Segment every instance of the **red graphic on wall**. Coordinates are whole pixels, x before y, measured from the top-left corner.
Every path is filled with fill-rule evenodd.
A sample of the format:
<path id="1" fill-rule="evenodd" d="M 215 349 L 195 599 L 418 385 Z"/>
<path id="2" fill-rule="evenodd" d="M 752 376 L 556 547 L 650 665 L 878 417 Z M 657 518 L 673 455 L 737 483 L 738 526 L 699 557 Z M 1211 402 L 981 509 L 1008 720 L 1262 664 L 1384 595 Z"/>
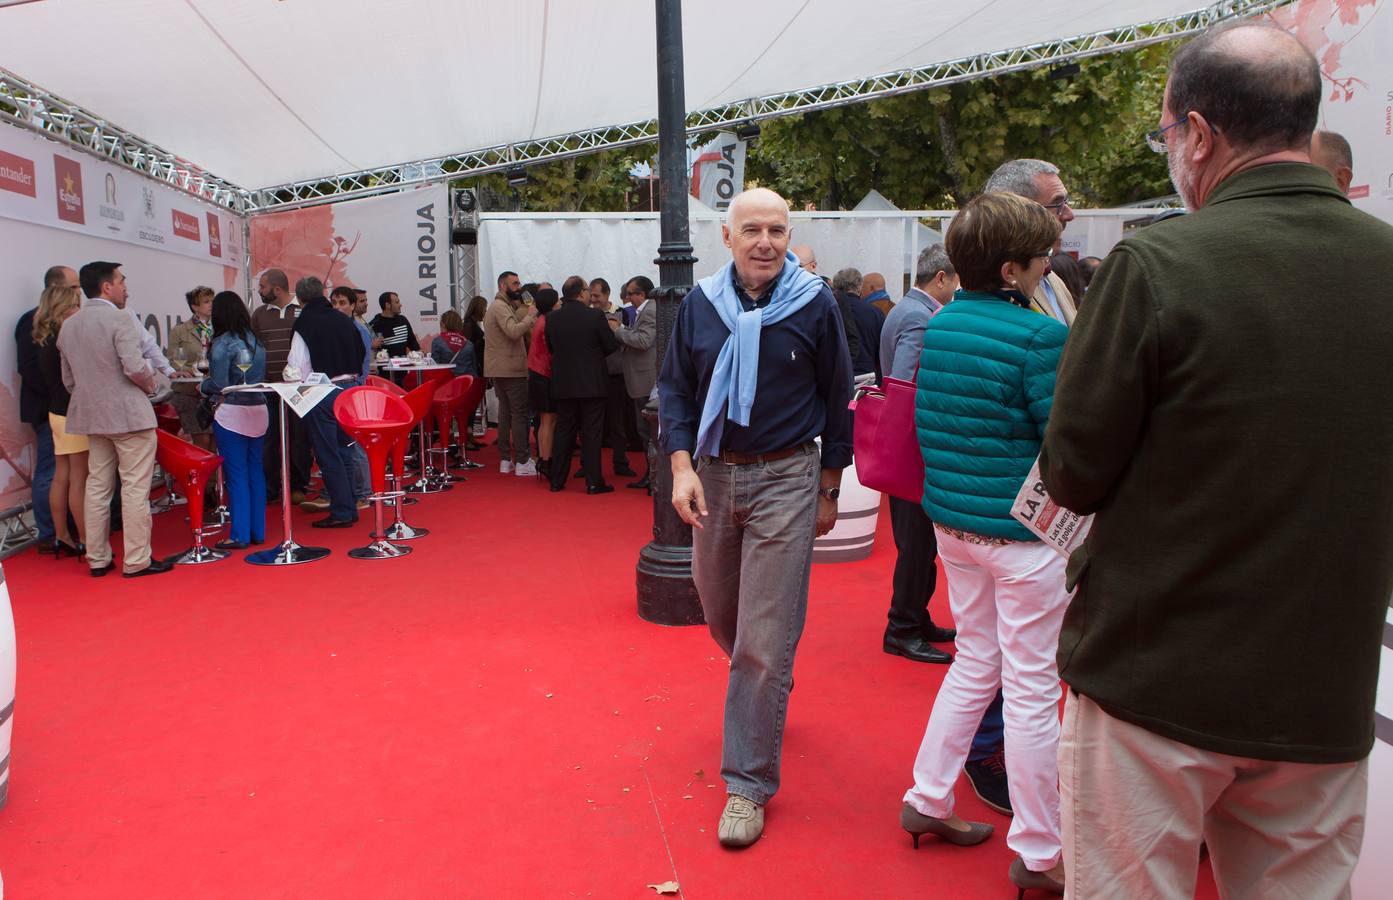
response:
<path id="1" fill-rule="evenodd" d="M 57 212 L 60 220 L 81 225 L 85 224 L 81 166 L 79 162 L 54 154 Z"/>
<path id="2" fill-rule="evenodd" d="M 173 231 L 175 235 L 194 241 L 201 241 L 201 232 L 199 223 L 196 217 L 183 212 L 177 209 L 172 210 Z"/>
<path id="3" fill-rule="evenodd" d="M 313 275 L 322 279 L 328 287 L 351 283 L 347 270 L 347 260 L 358 244 L 362 234 L 357 234 L 351 242 L 335 234 L 332 206 L 326 204 L 303 209 L 257 216 L 251 219 L 251 257 L 254 275 L 270 268 L 278 268 L 284 271 L 292 284 L 303 275 Z"/>
<path id="4" fill-rule="evenodd" d="M 35 173 L 35 161 L 0 150 L 0 189 L 6 190 L 33 198 L 36 198 Z"/>
<path id="5" fill-rule="evenodd" d="M 1307 0 L 1301 3 L 1289 5 L 1270 14 L 1271 19 L 1282 28 L 1293 34 L 1319 61 L 1322 77 L 1332 85 L 1328 100 L 1335 103 L 1352 101 L 1358 88 L 1369 88 L 1368 82 L 1343 72 L 1341 56 L 1344 49 L 1363 29 L 1348 37 L 1337 39 L 1331 32 L 1339 33 L 1341 27 L 1360 26 L 1361 10 L 1370 10 L 1371 15 L 1379 0 Z"/>
<path id="6" fill-rule="evenodd" d="M 221 257 L 222 255 L 219 222 L 217 214 L 208 211 L 206 214 L 209 236 L 209 246 L 210 254 L 214 257 Z"/>

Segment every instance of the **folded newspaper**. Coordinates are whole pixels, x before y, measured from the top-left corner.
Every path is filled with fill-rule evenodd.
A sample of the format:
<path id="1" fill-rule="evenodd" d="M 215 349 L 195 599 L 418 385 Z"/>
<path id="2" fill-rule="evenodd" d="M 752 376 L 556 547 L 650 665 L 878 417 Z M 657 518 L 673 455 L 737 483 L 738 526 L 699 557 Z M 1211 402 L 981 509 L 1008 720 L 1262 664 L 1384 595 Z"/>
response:
<path id="1" fill-rule="evenodd" d="M 1081 516 L 1061 506 L 1050 498 L 1041 478 L 1038 456 L 1012 506 L 1012 515 L 1047 545 L 1067 558 L 1084 541 L 1092 522 L 1092 516 Z"/>

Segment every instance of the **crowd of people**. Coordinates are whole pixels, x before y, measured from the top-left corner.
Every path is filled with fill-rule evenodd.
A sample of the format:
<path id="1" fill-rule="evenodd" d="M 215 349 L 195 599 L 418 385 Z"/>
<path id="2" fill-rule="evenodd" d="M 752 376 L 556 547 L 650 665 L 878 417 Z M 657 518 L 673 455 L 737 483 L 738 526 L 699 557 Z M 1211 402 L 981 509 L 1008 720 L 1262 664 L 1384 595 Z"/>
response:
<path id="1" fill-rule="evenodd" d="M 1174 55 L 1159 129 L 1146 138 L 1166 159 L 1188 213 L 1136 232 L 1101 259 L 1062 254 L 1062 232 L 1074 214 L 1060 168 L 1037 158 L 1005 161 L 917 261 L 912 287 L 896 302 L 882 274 L 846 268 L 822 279 L 812 247 L 792 244 L 787 201 L 760 187 L 734 198 L 722 233 L 732 258 L 685 297 L 659 370 L 652 281 L 639 275 L 624 283 L 616 306 L 605 278 L 529 283 L 503 271 L 496 294 L 442 315 L 430 359 L 490 381 L 496 394 L 500 471 L 565 488 L 578 441 L 587 494 L 609 493 L 600 462 L 608 445 L 615 473 L 629 475 L 630 427 L 648 445 L 646 407 L 655 397 L 677 514 L 693 528 L 692 571 L 709 631 L 729 659 L 721 771 L 728 793 L 716 834 L 728 848 L 755 844 L 776 791 L 794 662 L 806 615 L 813 540 L 835 526 L 842 472 L 852 461 L 852 384 L 890 377 L 917 384 L 914 424 L 924 467 L 922 500 L 889 499 L 896 558 L 882 649 L 912 662 L 952 664 L 928 714 L 898 818 L 916 848 L 926 834 L 954 847 L 983 843 L 996 827 L 959 816 L 953 792 L 960 772 L 988 807 L 1009 816 L 1010 880 L 1017 888 L 1086 897 L 1188 897 L 1204 844 L 1223 896 L 1345 898 L 1362 837 L 1381 632 L 1393 580 L 1393 421 L 1377 412 L 1392 390 L 1393 325 L 1375 299 L 1393 278 L 1393 230 L 1349 205 L 1350 146 L 1315 127 L 1322 88 L 1316 59 L 1283 30 L 1244 23 L 1210 30 Z M 264 542 L 265 502 L 282 491 L 327 514 L 315 527 L 349 527 L 365 499 L 365 461 L 323 403 L 290 424 L 290 483 L 281 485 L 275 422 L 260 394 L 223 393 L 228 386 L 320 373 L 348 384 L 366 378 L 376 352 L 398 357 L 421 348 L 396 294 L 384 293 L 371 323 L 363 291 L 262 273 L 255 312 L 233 291 L 189 290 L 189 319 L 171 331 L 168 359 L 125 307 L 128 290 L 119 264 L 49 269 L 40 301 L 19 323 L 23 415 L 39 435 L 40 468 L 53 461 L 35 516 L 52 552 L 85 559 L 95 577 L 112 569 L 108 527 L 118 482 L 128 578 L 169 569 L 150 554 L 148 496 L 155 446 L 152 400 L 170 375 L 202 373 L 172 392 L 184 431 L 225 458 L 234 549 Z M 1067 559 L 1012 516 L 1012 503 L 1036 461 L 1053 500 L 1094 520 L 1087 541 Z M 954 628 L 938 626 L 928 612 L 942 563 Z M 324 499 L 307 499 L 311 456 L 324 476 Z M 1319 285 L 1319 313 L 1291 285 Z"/>
<path id="2" fill-rule="evenodd" d="M 693 529 L 693 572 L 709 632 L 729 658 L 721 770 L 728 794 L 716 831 L 723 846 L 755 844 L 780 781 L 780 756 L 797 648 L 806 614 L 812 541 L 836 523 L 838 483 L 851 458 L 852 379 L 867 372 L 916 382 L 914 423 L 924 470 L 922 502 L 890 501 L 897 556 L 884 650 L 916 662 L 953 662 L 930 710 L 898 819 L 917 847 L 924 836 L 961 847 L 991 839 L 993 823 L 966 821 L 955 809 L 955 784 L 963 770 L 987 806 L 1009 815 L 1010 880 L 1019 889 L 1087 897 L 1191 897 L 1204 848 L 1222 897 L 1346 898 L 1363 835 L 1381 639 L 1393 581 L 1393 420 L 1379 412 L 1392 388 L 1393 323 L 1377 300 L 1393 275 L 1393 229 L 1349 204 L 1349 146 L 1333 133 L 1314 133 L 1322 91 L 1318 62 L 1287 32 L 1259 24 L 1213 28 L 1183 47 L 1173 59 L 1159 128 L 1146 141 L 1166 158 L 1187 212 L 1138 230 L 1099 261 L 1061 255 L 1061 232 L 1073 215 L 1060 169 L 1040 159 L 1005 162 L 917 262 L 914 288 L 884 314 L 880 282 L 847 269 L 822 282 L 810 247 L 791 247 L 787 201 L 763 188 L 736 196 L 723 231 L 732 261 L 696 286 L 680 307 L 659 376 L 660 442 L 671 459 L 674 509 Z M 1067 558 L 1011 515 L 1016 496 L 1037 460 L 1048 495 L 1064 507 L 1093 517 L 1086 541 Z M 937 578 L 942 563 L 955 630 L 936 627 L 925 609 Z M 931 645 L 954 641 L 955 657 Z"/>

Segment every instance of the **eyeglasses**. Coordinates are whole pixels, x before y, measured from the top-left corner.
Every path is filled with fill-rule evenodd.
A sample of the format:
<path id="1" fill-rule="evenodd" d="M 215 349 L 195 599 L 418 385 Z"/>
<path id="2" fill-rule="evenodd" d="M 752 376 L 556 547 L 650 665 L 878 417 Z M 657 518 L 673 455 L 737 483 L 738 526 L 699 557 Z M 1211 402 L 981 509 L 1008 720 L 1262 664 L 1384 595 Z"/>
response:
<path id="1" fill-rule="evenodd" d="M 1055 253 L 1054 247 L 1052 247 L 1034 254 L 1032 258 L 1052 258 Z"/>
<path id="2" fill-rule="evenodd" d="M 1164 127 L 1147 133 L 1145 137 L 1148 147 L 1154 152 L 1160 154 L 1166 154 L 1168 150 L 1164 135 L 1172 129 L 1189 121 L 1187 115 Z"/>
<path id="3" fill-rule="evenodd" d="M 1067 197 L 1056 202 L 1048 204 L 1040 204 L 1058 217 L 1062 215 L 1064 208 L 1070 206 L 1069 198 Z"/>

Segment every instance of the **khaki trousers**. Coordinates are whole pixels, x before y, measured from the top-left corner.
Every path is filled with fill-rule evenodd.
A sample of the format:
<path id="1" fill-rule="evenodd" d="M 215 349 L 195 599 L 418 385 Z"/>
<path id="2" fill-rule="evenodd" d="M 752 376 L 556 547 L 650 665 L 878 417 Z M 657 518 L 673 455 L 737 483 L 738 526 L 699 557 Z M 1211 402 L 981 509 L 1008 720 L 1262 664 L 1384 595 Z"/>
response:
<path id="1" fill-rule="evenodd" d="M 1367 759 L 1355 763 L 1320 765 L 1256 760 L 1198 749 L 1112 717 L 1092 701 L 1071 691 L 1067 697 L 1059 755 L 1064 858 L 1069 898 L 1193 899 L 1202 839 L 1207 845 L 1220 897 L 1271 900 L 1332 900 L 1351 897 L 1349 883 L 1362 844 L 1368 780 Z"/>
<path id="2" fill-rule="evenodd" d="M 89 470 L 85 498 L 88 564 L 92 568 L 102 568 L 112 560 L 109 538 L 111 500 L 115 490 L 118 473 L 121 486 L 123 532 L 123 572 L 134 572 L 145 568 L 151 560 L 150 543 L 151 519 L 149 507 L 149 492 L 155 461 L 157 441 L 155 428 L 141 431 L 107 435 L 90 435 Z"/>

